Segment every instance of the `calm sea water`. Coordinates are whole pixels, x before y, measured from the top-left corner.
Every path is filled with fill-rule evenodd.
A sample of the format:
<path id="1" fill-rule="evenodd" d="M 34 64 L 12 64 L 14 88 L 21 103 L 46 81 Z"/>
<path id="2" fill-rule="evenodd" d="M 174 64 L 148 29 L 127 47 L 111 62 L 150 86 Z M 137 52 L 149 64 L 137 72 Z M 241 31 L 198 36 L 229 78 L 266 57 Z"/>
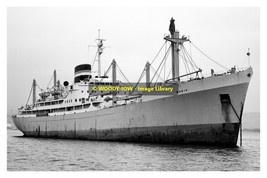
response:
<path id="1" fill-rule="evenodd" d="M 243 146 L 240 148 L 224 148 L 196 146 L 183 146 L 160 144 L 145 144 L 129 143 L 109 142 L 87 141 L 73 140 L 28 138 L 22 137 L 22 133 L 17 130 L 7 130 L 7 171 L 89 171 L 94 170 L 117 171 L 149 171 L 153 170 L 158 171 L 260 171 L 260 133 L 252 131 L 243 131 Z"/>

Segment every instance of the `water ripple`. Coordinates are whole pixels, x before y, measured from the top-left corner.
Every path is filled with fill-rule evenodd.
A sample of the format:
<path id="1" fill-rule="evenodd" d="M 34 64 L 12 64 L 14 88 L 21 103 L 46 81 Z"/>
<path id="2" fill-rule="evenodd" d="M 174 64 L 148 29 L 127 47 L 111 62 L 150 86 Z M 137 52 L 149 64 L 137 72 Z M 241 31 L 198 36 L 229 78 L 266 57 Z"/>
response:
<path id="1" fill-rule="evenodd" d="M 21 137 L 21 133 L 16 130 L 8 130 L 7 157 L 7 170 L 11 171 L 96 171 L 174 171 L 260 171 L 260 132 L 243 132 L 243 147 L 231 148 L 225 148 L 197 146 L 154 144 L 124 143 L 114 142 L 102 142 L 77 140 L 41 139 Z"/>

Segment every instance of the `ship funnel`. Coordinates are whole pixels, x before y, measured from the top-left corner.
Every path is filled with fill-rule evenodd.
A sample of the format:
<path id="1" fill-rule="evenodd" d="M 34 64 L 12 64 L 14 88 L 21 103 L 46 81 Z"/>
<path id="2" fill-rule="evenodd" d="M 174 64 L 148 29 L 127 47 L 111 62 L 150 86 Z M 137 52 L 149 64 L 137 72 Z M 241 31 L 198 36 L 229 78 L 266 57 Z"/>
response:
<path id="1" fill-rule="evenodd" d="M 89 64 L 83 64 L 76 66 L 74 70 L 74 83 L 79 83 L 81 81 L 88 81 L 91 77 L 91 65 Z"/>
<path id="2" fill-rule="evenodd" d="M 70 84 L 69 83 L 68 81 L 64 81 L 63 85 L 66 87 Z"/>

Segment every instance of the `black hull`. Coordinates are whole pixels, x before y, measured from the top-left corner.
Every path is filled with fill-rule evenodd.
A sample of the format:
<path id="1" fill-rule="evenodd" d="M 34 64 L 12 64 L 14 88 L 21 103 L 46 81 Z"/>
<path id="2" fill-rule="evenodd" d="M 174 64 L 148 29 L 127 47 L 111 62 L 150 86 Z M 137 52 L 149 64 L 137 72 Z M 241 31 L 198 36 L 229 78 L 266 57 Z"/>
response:
<path id="1" fill-rule="evenodd" d="M 88 140 L 109 141 L 131 142 L 144 143 L 156 143 L 179 144 L 206 145 L 236 147 L 238 137 L 239 127 L 239 123 L 224 123 L 222 124 L 209 124 L 195 125 L 173 126 L 150 127 L 132 128 L 113 129 L 103 130 L 93 130 L 93 129 L 85 131 L 61 131 L 53 132 L 49 131 L 45 132 L 37 130 L 33 132 L 24 132 L 24 136 L 28 137 L 49 138 L 76 139 Z"/>

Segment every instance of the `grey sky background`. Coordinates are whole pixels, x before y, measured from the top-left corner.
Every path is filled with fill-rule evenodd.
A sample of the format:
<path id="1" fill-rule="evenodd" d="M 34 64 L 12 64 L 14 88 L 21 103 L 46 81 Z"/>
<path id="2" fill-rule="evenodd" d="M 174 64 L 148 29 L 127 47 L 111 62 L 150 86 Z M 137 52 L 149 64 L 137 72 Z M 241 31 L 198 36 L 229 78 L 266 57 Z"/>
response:
<path id="1" fill-rule="evenodd" d="M 26 103 L 34 77 L 41 88 L 46 88 L 48 84 L 54 69 L 56 69 L 61 82 L 66 81 L 73 82 L 74 67 L 79 64 L 91 62 L 95 54 L 95 48 L 90 48 L 88 57 L 88 45 L 94 45 L 98 34 L 98 29 L 101 29 L 101 37 L 107 39 L 105 45 L 110 47 L 105 50 L 102 62 L 102 69 L 107 68 L 114 58 L 130 81 L 137 81 L 147 61 L 152 61 L 163 43 L 164 34 L 168 33 L 169 21 L 172 16 L 175 20 L 176 28 L 183 35 L 189 35 L 192 42 L 209 56 L 216 61 L 229 68 L 235 65 L 240 68 L 248 66 L 247 49 L 250 48 L 250 63 L 254 70 L 254 74 L 249 87 L 244 112 L 260 112 L 260 8 L 194 8 L 140 7 L 116 8 L 109 7 L 73 8 L 12 8 L 7 9 L 7 106 L 8 112 L 16 112 L 18 107 Z M 216 72 L 224 70 L 192 48 L 192 53 L 195 63 L 203 70 L 203 74 L 209 74 L 212 67 Z M 183 62 L 181 64 L 182 74 L 184 71 Z M 153 65 L 155 69 L 158 65 Z M 161 56 L 158 61 L 162 60 Z"/>

